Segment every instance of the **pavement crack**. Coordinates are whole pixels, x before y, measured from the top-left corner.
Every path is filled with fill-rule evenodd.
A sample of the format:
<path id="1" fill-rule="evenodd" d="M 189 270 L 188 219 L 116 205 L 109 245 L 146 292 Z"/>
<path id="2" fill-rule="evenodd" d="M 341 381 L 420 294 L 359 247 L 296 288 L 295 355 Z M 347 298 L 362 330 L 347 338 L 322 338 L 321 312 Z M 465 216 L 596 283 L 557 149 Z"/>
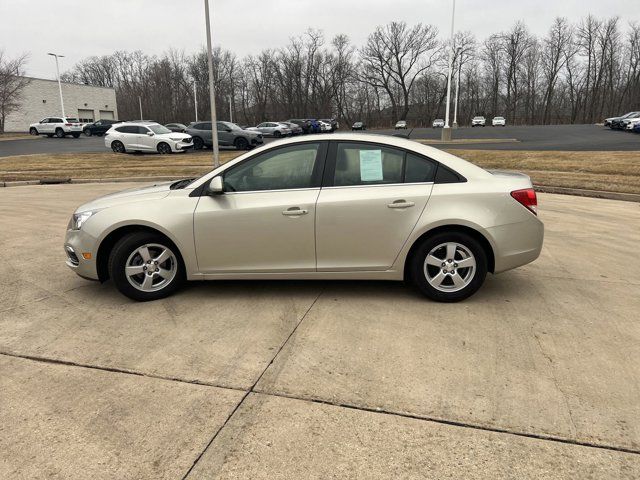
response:
<path id="1" fill-rule="evenodd" d="M 182 480 L 186 480 L 189 475 L 220 433 L 243 404 L 248 396 L 253 393 L 256 386 L 267 371 L 271 366 L 290 340 L 323 293 L 325 289 L 321 289 L 319 293 L 305 312 L 301 317 L 287 337 L 282 343 L 267 365 L 262 371 L 249 389 L 245 393 L 233 410 L 232 410 L 223 423 L 216 431 L 205 447 L 182 478 Z"/>
<path id="2" fill-rule="evenodd" d="M 559 382 L 555 374 L 554 369 L 554 364 L 553 360 L 549 354 L 545 351 L 543 347 L 539 336 L 534 330 L 535 324 L 531 329 L 531 333 L 535 339 L 539 349 L 544 358 L 546 359 L 549 364 L 550 370 L 550 374 L 556 388 L 562 396 L 568 413 L 569 418 L 572 428 L 572 434 L 574 438 L 577 437 L 577 428 L 574 420 L 572 411 L 567 394 L 561 387 Z"/>

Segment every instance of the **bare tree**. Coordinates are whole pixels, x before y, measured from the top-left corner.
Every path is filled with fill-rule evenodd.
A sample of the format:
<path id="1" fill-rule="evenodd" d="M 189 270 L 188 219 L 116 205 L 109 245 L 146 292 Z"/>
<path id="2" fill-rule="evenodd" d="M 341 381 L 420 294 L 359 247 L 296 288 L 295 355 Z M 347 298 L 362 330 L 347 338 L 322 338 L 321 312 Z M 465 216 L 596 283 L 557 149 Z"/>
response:
<path id="1" fill-rule="evenodd" d="M 10 58 L 6 56 L 3 50 L 0 50 L 0 133 L 4 133 L 6 117 L 20 108 L 22 99 L 22 93 L 24 89 L 29 83 L 29 79 L 24 77 L 24 68 L 28 59 L 28 54 L 23 54 L 14 58 Z"/>

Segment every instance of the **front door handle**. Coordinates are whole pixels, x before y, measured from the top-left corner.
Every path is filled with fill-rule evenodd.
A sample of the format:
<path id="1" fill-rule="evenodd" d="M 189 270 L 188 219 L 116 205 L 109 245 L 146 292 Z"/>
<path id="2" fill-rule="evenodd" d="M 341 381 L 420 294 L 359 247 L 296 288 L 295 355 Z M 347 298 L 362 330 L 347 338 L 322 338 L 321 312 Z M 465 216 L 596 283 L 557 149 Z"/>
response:
<path id="1" fill-rule="evenodd" d="M 297 216 L 304 215 L 308 214 L 308 210 L 304 209 L 300 209 L 299 207 L 292 207 L 282 212 L 283 215 L 288 216 Z"/>
<path id="2" fill-rule="evenodd" d="M 388 208 L 398 209 L 402 209 L 411 207 L 415 206 L 415 202 L 408 202 L 404 200 L 397 200 L 392 203 L 388 204 L 387 205 Z"/>

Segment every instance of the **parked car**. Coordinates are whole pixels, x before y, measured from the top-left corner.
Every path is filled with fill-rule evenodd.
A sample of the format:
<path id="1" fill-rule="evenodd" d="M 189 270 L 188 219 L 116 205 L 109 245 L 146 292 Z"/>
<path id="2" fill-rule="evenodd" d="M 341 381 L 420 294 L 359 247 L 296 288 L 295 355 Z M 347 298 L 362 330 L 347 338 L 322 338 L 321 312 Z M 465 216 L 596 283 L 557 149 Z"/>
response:
<path id="1" fill-rule="evenodd" d="M 32 135 L 45 135 L 50 138 L 54 136 L 61 138 L 70 135 L 75 138 L 79 138 L 82 132 L 82 125 L 77 118 L 71 117 L 48 117 L 43 119 L 39 123 L 34 123 L 29 126 L 29 133 Z"/>
<path id="2" fill-rule="evenodd" d="M 640 123 L 636 123 L 633 127 L 633 130 L 631 130 L 635 133 L 640 133 Z"/>
<path id="3" fill-rule="evenodd" d="M 625 130 L 630 132 L 634 131 L 635 126 L 640 124 L 640 118 L 635 118 L 633 119 L 629 119 L 625 126 Z"/>
<path id="4" fill-rule="evenodd" d="M 185 133 L 187 129 L 187 126 L 183 124 L 179 123 L 168 123 L 170 124 L 165 124 L 165 127 L 174 132 L 176 132 Z"/>
<path id="5" fill-rule="evenodd" d="M 619 128 L 623 130 L 631 130 L 632 128 L 633 127 L 629 128 L 630 123 L 640 120 L 640 113 L 637 114 L 633 116 L 629 117 L 628 117 L 619 121 Z"/>
<path id="6" fill-rule="evenodd" d="M 304 134 L 304 132 L 303 128 L 299 125 L 295 123 L 287 121 L 279 122 L 279 123 L 290 129 L 292 133 L 292 135 L 299 135 Z"/>
<path id="7" fill-rule="evenodd" d="M 331 132 L 334 132 L 339 129 L 339 122 L 335 119 L 331 118 L 333 119 L 320 119 L 320 121 L 327 123 L 331 125 Z"/>
<path id="8" fill-rule="evenodd" d="M 478 126 L 482 126 L 483 128 L 486 124 L 486 120 L 485 117 L 481 116 L 476 116 L 472 119 L 471 126 L 473 127 Z"/>
<path id="9" fill-rule="evenodd" d="M 445 125 L 445 123 L 443 119 L 435 119 L 432 124 L 432 128 L 443 128 Z"/>
<path id="10" fill-rule="evenodd" d="M 104 138 L 105 146 L 112 149 L 116 153 L 139 152 L 156 152 L 162 154 L 168 154 L 176 152 L 183 152 L 193 147 L 192 138 L 188 134 L 172 132 L 164 126 L 154 122 L 149 122 L 141 121 L 139 122 L 126 122 L 113 125 L 107 132 Z"/>
<path id="11" fill-rule="evenodd" d="M 240 150 L 247 150 L 263 144 L 263 137 L 260 132 L 244 129 L 233 123 L 229 122 L 217 121 L 218 146 L 234 146 Z M 187 128 L 187 133 L 193 137 L 194 149 L 198 150 L 207 147 L 212 147 L 212 122 L 203 122 L 191 123 Z"/>
<path id="12" fill-rule="evenodd" d="M 105 134 L 113 125 L 121 122 L 117 120 L 112 120 L 102 119 L 95 122 L 83 125 L 83 133 L 87 136 L 93 136 L 91 135 L 101 136 Z"/>
<path id="13" fill-rule="evenodd" d="M 356 131 L 361 130 L 363 131 L 366 130 L 366 124 L 362 122 L 358 121 L 359 122 L 355 122 L 352 126 L 352 131 Z"/>
<path id="14" fill-rule="evenodd" d="M 329 133 L 332 132 L 332 128 L 331 124 L 321 120 L 319 120 L 318 123 L 320 124 L 321 132 L 325 132 Z"/>
<path id="15" fill-rule="evenodd" d="M 396 123 L 394 128 L 397 129 L 407 129 L 407 122 L 403 120 L 401 120 Z"/>
<path id="16" fill-rule="evenodd" d="M 104 281 L 110 277 L 121 293 L 138 301 L 154 300 L 173 294 L 186 280 L 225 279 L 352 279 L 409 281 L 430 299 L 446 302 L 461 301 L 479 290 L 488 272 L 499 273 L 532 262 L 540 255 L 543 239 L 543 223 L 538 219 L 536 194 L 528 176 L 511 172 L 488 171 L 438 149 L 397 137 L 348 133 L 328 136 L 318 140 L 300 137 L 279 142 L 237 158 L 198 178 L 164 183 L 105 196 L 80 206 L 72 215 L 65 237 L 66 264 L 81 277 Z"/>
<path id="17" fill-rule="evenodd" d="M 256 131 L 260 132 L 263 136 L 276 137 L 276 138 L 288 136 L 292 134 L 291 130 L 287 127 L 277 122 L 263 122 L 254 127 L 250 127 L 246 130 Z"/>
<path id="18" fill-rule="evenodd" d="M 309 133 L 321 133 L 322 130 L 319 121 L 315 119 L 306 119 L 309 123 Z"/>
<path id="19" fill-rule="evenodd" d="M 506 121 L 504 117 L 500 116 L 497 116 L 492 119 L 492 126 L 506 126 Z"/>
<path id="20" fill-rule="evenodd" d="M 302 128 L 304 134 L 310 133 L 311 125 L 310 126 L 310 121 L 306 119 L 290 119 L 286 122 L 296 124 Z"/>
<path id="21" fill-rule="evenodd" d="M 619 117 L 613 117 L 606 120 L 610 121 L 608 122 L 608 126 L 612 129 L 618 129 L 622 128 L 622 121 L 623 121 L 629 118 L 634 118 L 640 115 L 640 112 L 634 111 L 633 111 Z"/>

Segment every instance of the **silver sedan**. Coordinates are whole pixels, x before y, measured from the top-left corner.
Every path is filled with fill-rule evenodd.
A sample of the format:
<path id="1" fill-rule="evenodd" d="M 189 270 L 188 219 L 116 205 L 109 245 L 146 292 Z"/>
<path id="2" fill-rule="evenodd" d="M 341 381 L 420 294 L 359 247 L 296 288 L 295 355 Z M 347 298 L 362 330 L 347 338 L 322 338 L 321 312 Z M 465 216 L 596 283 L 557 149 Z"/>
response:
<path id="1" fill-rule="evenodd" d="M 250 127 L 246 130 L 252 130 L 261 132 L 264 136 L 281 137 L 288 136 L 292 134 L 291 129 L 284 125 L 280 123 L 276 122 L 264 122 L 254 127 Z"/>
<path id="2" fill-rule="evenodd" d="M 122 293 L 136 300 L 154 300 L 171 294 L 187 280 L 260 279 L 333 279 L 408 280 L 430 299 L 449 302 L 467 298 L 480 288 L 488 271 L 495 274 L 532 262 L 540 255 L 543 239 L 543 224 L 537 217 L 537 197 L 528 176 L 515 173 L 489 172 L 448 153 L 403 138 L 352 133 L 323 135 L 320 139 L 305 137 L 274 142 L 246 153 L 199 178 L 159 184 L 109 195 L 80 206 L 69 221 L 64 247 L 68 266 L 82 277 L 104 281 L 110 277 Z"/>

